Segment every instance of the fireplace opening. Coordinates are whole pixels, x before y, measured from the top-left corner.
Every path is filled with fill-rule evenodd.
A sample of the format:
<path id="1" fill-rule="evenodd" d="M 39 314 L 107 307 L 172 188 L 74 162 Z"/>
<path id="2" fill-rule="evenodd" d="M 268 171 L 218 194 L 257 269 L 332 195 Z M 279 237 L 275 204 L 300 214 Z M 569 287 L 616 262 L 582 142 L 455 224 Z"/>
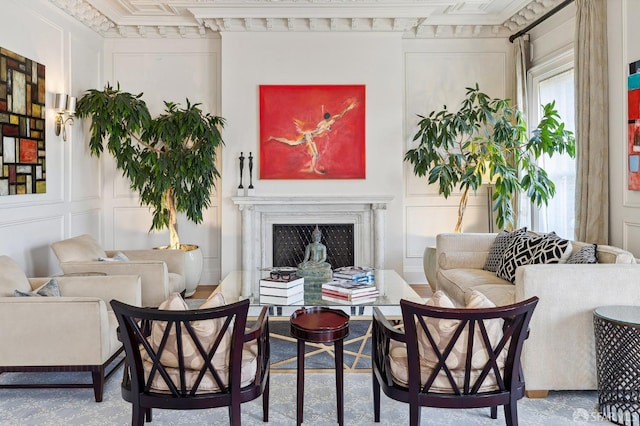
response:
<path id="1" fill-rule="evenodd" d="M 273 224 L 273 267 L 296 266 L 304 260 L 305 248 L 312 240 L 312 233 L 315 228 L 316 224 Z M 334 268 L 354 265 L 354 224 L 317 224 L 322 236 L 321 243 L 327 247 L 327 261 Z"/>

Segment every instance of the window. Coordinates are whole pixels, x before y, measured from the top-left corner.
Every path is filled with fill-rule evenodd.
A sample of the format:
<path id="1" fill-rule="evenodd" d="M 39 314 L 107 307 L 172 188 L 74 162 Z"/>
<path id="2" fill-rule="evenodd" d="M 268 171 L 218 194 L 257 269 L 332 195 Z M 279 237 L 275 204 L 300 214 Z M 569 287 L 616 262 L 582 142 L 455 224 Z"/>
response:
<path id="1" fill-rule="evenodd" d="M 561 155 L 555 153 L 550 159 L 547 155 L 540 159 L 540 164 L 546 171 L 556 188 L 556 194 L 549 202 L 548 207 L 532 208 L 532 228 L 537 231 L 544 232 L 555 231 L 559 236 L 570 239 L 574 239 L 575 219 L 575 199 L 576 161 L 565 153 Z M 529 75 L 531 84 L 530 97 L 530 128 L 534 127 L 539 121 L 543 105 L 553 101 L 560 116 L 561 121 L 565 123 L 566 129 L 575 132 L 575 110 L 573 52 L 539 67 L 532 68 Z"/>

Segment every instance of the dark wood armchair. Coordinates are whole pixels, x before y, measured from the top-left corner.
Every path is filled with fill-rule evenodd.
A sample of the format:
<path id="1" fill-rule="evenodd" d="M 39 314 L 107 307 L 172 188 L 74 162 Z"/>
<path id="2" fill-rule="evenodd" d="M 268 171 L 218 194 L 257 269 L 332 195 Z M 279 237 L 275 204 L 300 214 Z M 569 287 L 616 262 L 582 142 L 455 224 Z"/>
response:
<path id="1" fill-rule="evenodd" d="M 403 323 L 395 325 L 388 321 L 378 308 L 374 308 L 373 314 L 372 361 L 374 408 L 374 421 L 380 422 L 380 388 L 390 398 L 410 404 L 410 425 L 420 424 L 420 408 L 424 406 L 447 408 L 468 408 L 491 407 L 491 418 L 497 418 L 497 407 L 503 405 L 507 425 L 518 425 L 517 401 L 523 397 L 525 384 L 520 362 L 522 347 L 528 333 L 528 325 L 538 300 L 535 296 L 518 304 L 484 309 L 457 309 L 429 306 L 401 300 Z"/>
<path id="2" fill-rule="evenodd" d="M 214 308 L 183 311 L 160 310 L 153 308 L 137 308 L 114 300 L 110 302 L 119 322 L 119 337 L 123 342 L 126 354 L 126 364 L 122 386 L 122 395 L 125 400 L 132 403 L 132 425 L 143 425 L 145 419 L 151 421 L 151 408 L 172 409 L 201 409 L 229 406 L 230 425 L 241 425 L 241 403 L 263 396 L 263 421 L 268 422 L 269 377 L 270 367 L 268 316 L 266 306 L 251 328 L 246 330 L 249 300 Z"/>

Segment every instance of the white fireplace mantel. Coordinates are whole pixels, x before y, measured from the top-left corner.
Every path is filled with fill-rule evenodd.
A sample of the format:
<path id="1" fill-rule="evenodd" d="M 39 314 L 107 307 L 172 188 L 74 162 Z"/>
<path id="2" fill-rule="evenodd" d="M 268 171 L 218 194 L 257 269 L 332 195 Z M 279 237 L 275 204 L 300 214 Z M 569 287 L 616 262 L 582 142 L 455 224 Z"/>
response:
<path id="1" fill-rule="evenodd" d="M 350 223 L 354 225 L 354 259 L 356 264 L 384 269 L 385 223 L 385 212 L 388 203 L 393 200 L 393 196 L 251 196 L 249 197 L 232 197 L 232 201 L 242 213 L 242 269 L 248 271 L 273 266 L 273 254 L 271 249 L 273 242 L 272 230 L 274 224 L 313 224 Z"/>

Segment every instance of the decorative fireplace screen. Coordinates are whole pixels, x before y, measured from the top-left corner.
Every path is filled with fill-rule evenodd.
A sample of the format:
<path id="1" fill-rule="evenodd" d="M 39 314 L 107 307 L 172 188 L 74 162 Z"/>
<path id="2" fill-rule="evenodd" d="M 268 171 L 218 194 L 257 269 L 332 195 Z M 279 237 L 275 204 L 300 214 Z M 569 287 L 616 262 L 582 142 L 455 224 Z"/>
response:
<path id="1" fill-rule="evenodd" d="M 312 233 L 315 228 L 316 224 L 273 224 L 273 267 L 295 266 L 303 261 L 306 247 L 312 240 Z M 321 241 L 327 248 L 327 261 L 334 268 L 354 265 L 354 224 L 318 224 L 318 228 L 322 233 Z"/>

